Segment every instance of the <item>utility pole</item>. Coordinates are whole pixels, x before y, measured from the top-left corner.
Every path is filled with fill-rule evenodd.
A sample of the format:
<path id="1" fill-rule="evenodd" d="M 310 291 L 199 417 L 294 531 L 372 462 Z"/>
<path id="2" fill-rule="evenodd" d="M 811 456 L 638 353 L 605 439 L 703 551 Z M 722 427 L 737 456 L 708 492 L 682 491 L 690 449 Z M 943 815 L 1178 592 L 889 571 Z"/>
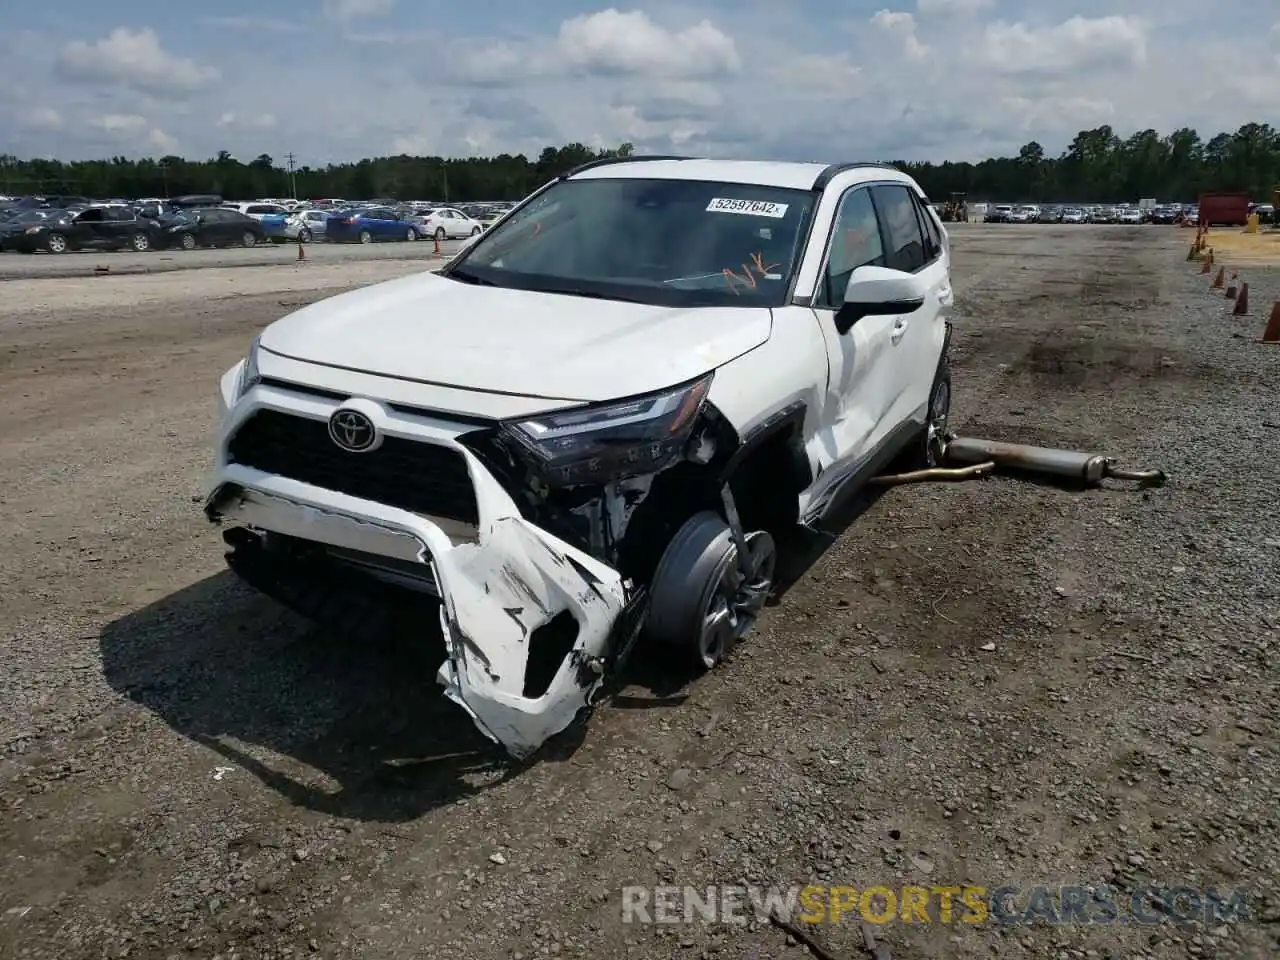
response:
<path id="1" fill-rule="evenodd" d="M 447 160 L 442 160 L 443 188 L 443 202 L 448 205 L 449 202 L 448 171 Z"/>
<path id="2" fill-rule="evenodd" d="M 291 198 L 297 201 L 296 173 L 295 155 L 290 151 L 286 156 L 288 167 L 290 184 Z"/>

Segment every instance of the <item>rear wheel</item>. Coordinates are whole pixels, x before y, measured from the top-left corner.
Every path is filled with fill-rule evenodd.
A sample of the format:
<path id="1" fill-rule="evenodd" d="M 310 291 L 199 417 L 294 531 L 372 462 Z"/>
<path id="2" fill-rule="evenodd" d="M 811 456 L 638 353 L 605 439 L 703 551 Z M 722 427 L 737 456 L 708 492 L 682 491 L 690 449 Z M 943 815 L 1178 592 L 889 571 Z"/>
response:
<path id="1" fill-rule="evenodd" d="M 183 250 L 192 250 L 196 248 L 197 244 L 195 235 L 190 233 L 185 233 L 181 236 L 180 245 Z"/>
<path id="2" fill-rule="evenodd" d="M 435 240 L 439 242 L 443 242 L 447 236 L 445 229 L 442 227 L 438 227 L 434 234 Z"/>
<path id="3" fill-rule="evenodd" d="M 135 233 L 131 239 L 131 246 L 134 251 L 139 252 L 146 252 L 150 250 L 151 246 L 149 238 L 145 233 Z"/>
<path id="4" fill-rule="evenodd" d="M 407 242 L 414 242 L 419 239 L 419 235 L 416 229 L 412 228 L 409 228 L 406 233 L 406 237 L 405 238 Z"/>
<path id="5" fill-rule="evenodd" d="M 70 246 L 65 236 L 57 233 L 50 233 L 46 240 L 46 248 L 48 252 L 60 254 L 68 251 Z"/>
<path id="6" fill-rule="evenodd" d="M 248 248 L 254 247 L 257 242 L 257 237 L 253 232 L 245 231 L 242 236 L 241 241 L 243 247 Z"/>
<path id="7" fill-rule="evenodd" d="M 471 236 L 477 236 L 481 234 L 482 230 L 481 226 L 475 226 L 471 232 Z"/>
<path id="8" fill-rule="evenodd" d="M 368 230 L 364 230 L 359 233 L 359 242 L 363 244 L 370 244 L 373 240 L 373 236 Z"/>

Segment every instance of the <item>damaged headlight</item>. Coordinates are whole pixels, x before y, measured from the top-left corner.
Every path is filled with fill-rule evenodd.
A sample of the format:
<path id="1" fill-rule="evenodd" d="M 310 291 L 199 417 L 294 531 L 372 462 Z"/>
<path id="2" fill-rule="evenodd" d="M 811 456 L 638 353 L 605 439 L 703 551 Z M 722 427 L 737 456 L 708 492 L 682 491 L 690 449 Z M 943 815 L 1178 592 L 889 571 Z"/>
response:
<path id="1" fill-rule="evenodd" d="M 259 340 L 255 338 L 244 361 L 236 391 L 235 399 L 238 400 L 261 381 L 261 377 L 258 364 Z"/>
<path id="2" fill-rule="evenodd" d="M 540 416 L 519 422 L 504 423 L 500 430 L 529 454 L 551 486 L 567 486 L 598 483 L 657 472 L 682 457 L 712 382 L 712 373 L 699 379 L 658 393 Z"/>

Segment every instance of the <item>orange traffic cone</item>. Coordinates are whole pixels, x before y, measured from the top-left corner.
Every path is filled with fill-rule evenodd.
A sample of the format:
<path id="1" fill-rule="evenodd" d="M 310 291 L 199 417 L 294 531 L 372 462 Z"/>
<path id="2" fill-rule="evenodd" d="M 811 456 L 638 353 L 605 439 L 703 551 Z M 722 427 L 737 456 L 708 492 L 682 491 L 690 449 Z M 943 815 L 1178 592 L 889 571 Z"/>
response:
<path id="1" fill-rule="evenodd" d="M 1260 342 L 1276 344 L 1280 344 L 1280 301 L 1277 301 L 1273 306 L 1268 322 Z"/>
<path id="2" fill-rule="evenodd" d="M 1210 247 L 1207 251 L 1207 262 L 1212 266 L 1215 262 L 1215 256 L 1212 248 Z"/>
<path id="3" fill-rule="evenodd" d="M 434 253 L 437 257 L 441 255 L 441 245 L 438 233 L 434 238 Z"/>
<path id="4" fill-rule="evenodd" d="M 297 247 L 297 262 L 304 262 L 306 259 L 303 242 L 299 241 Z"/>
<path id="5" fill-rule="evenodd" d="M 1207 255 L 1203 260 L 1200 275 L 1206 275 L 1210 273 L 1212 268 L 1212 264 L 1211 255 Z"/>
<path id="6" fill-rule="evenodd" d="M 1239 282 L 1237 273 L 1233 273 L 1227 284 L 1225 292 L 1225 298 L 1232 300 L 1236 299 L 1238 292 L 1238 284 Z"/>
<path id="7" fill-rule="evenodd" d="M 1225 274 L 1225 268 L 1220 266 L 1218 272 L 1214 278 L 1211 285 L 1211 289 L 1222 289 L 1224 284 Z"/>
<path id="8" fill-rule="evenodd" d="M 1248 312 L 1248 299 L 1249 287 L 1247 281 L 1241 285 L 1239 294 L 1235 301 L 1235 305 L 1232 311 L 1232 316 L 1245 316 Z"/>

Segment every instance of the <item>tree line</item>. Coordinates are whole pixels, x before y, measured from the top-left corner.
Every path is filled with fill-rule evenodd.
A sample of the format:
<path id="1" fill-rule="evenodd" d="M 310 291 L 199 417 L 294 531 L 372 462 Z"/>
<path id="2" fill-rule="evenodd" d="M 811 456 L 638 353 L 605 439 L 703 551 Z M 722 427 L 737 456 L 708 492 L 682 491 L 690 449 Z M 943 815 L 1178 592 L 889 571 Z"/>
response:
<path id="1" fill-rule="evenodd" d="M 483 158 L 451 158 L 398 155 L 325 166 L 285 169 L 266 153 L 246 162 L 223 150 L 207 161 L 171 156 L 133 160 L 122 157 L 70 162 L 0 156 L 0 193 L 8 196 L 70 194 L 97 197 L 159 197 L 212 192 L 233 200 L 273 197 L 372 199 L 423 199 L 446 202 L 519 199 L 558 174 L 590 160 L 633 154 L 631 143 L 603 151 L 576 143 L 544 149 L 537 158 L 507 154 Z M 1205 141 L 1194 129 L 1182 128 L 1164 136 L 1149 128 L 1122 139 L 1109 125 L 1079 132 L 1062 154 L 1052 158 L 1037 141 L 1022 146 L 1017 155 L 972 162 L 898 162 L 894 164 L 914 176 L 935 201 L 955 193 L 966 193 L 970 200 L 1114 202 L 1150 197 L 1172 201 L 1193 201 L 1202 191 L 1247 191 L 1258 201 L 1270 200 L 1273 189 L 1280 188 L 1280 132 L 1266 124 L 1247 123 L 1233 133 L 1220 133 Z"/>

